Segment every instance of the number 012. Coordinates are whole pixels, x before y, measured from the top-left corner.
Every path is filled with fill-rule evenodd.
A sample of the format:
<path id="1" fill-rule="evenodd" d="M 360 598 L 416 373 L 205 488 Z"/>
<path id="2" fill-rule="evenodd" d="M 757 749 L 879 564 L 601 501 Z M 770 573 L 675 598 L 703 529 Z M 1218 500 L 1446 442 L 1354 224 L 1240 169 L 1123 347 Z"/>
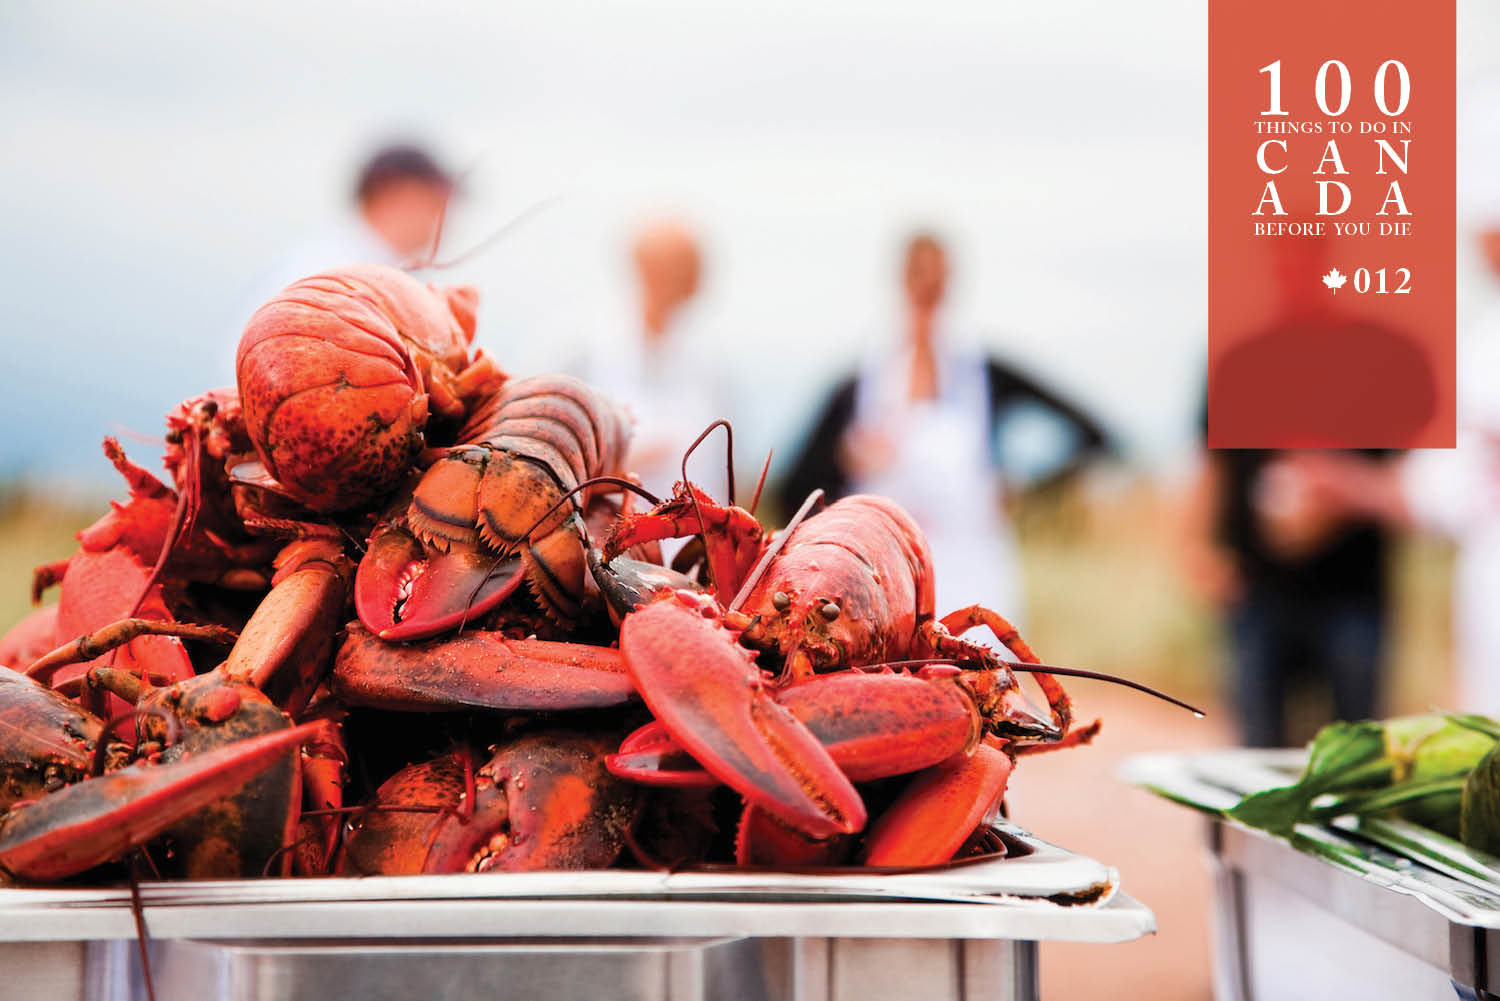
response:
<path id="1" fill-rule="evenodd" d="M 1411 294 L 1411 272 L 1409 268 L 1401 267 L 1394 269 L 1395 275 L 1400 277 L 1400 284 L 1393 289 L 1387 287 L 1387 268 L 1379 268 L 1374 273 L 1375 285 L 1374 294 Z M 1372 273 L 1368 268 L 1357 268 L 1353 276 L 1354 291 L 1361 294 L 1371 291 Z"/>

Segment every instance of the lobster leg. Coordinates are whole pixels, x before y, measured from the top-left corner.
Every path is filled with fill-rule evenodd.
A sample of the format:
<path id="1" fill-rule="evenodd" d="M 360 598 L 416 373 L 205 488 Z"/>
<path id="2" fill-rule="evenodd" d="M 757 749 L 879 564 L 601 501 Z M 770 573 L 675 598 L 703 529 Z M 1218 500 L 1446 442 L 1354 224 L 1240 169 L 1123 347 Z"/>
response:
<path id="1" fill-rule="evenodd" d="M 175 620 L 161 596 L 160 585 L 148 586 L 152 572 L 125 547 L 116 547 L 97 552 L 81 550 L 70 560 L 58 606 L 57 628 L 59 638 L 82 636 L 125 618 L 143 618 L 167 622 Z M 129 641 L 111 656 L 111 665 L 154 677 L 175 680 L 193 676 L 194 670 L 185 647 L 177 637 L 147 634 Z M 88 665 L 74 663 L 53 674 L 54 685 L 87 674 Z M 130 707 L 116 703 L 104 715 L 117 715 Z M 144 593 L 145 601 L 136 601 Z"/>
<path id="2" fill-rule="evenodd" d="M 956 756 L 917 775 L 891 806 L 877 819 L 867 838 L 865 864 L 876 867 L 907 867 L 939 864 L 950 860 L 972 833 L 998 805 L 1004 794 L 1013 764 L 1009 756 L 983 742 L 971 754 Z"/>
<path id="3" fill-rule="evenodd" d="M 978 626 L 987 627 L 1000 643 L 1024 663 L 1041 663 L 1039 659 L 1013 625 L 1001 615 L 980 605 L 974 605 L 956 611 L 946 616 L 938 624 L 926 623 L 923 637 L 934 656 L 979 660 L 989 666 L 1004 666 L 988 648 L 959 638 L 963 633 Z M 1072 720 L 1071 700 L 1059 682 L 1050 674 L 1038 672 L 1033 675 L 1047 699 L 1057 739 L 1067 732 Z M 1013 698 L 1018 702 L 1020 697 L 1018 689 Z M 1028 710 L 1020 710 L 1025 715 L 1034 715 Z"/>
<path id="4" fill-rule="evenodd" d="M 209 642 L 228 647 L 234 645 L 238 637 L 233 631 L 216 625 L 202 625 L 126 617 L 66 643 L 36 659 L 24 670 L 27 675 L 45 683 L 60 669 L 69 665 L 93 661 L 141 636 L 165 636 Z"/>
<path id="5" fill-rule="evenodd" d="M 636 692 L 617 650 L 580 644 L 532 640 L 513 640 L 493 632 L 467 632 L 451 638 L 406 645 L 387 643 L 352 622 L 334 663 L 331 688 L 348 705 L 415 711 L 453 711 L 478 708 L 517 711 L 554 711 L 615 706 L 628 701 Z"/>
<path id="6" fill-rule="evenodd" d="M 25 881 L 48 881 L 62 879 L 114 859 L 147 842 L 180 819 L 229 794 L 313 736 L 324 724 L 316 723 L 256 737 L 167 764 L 138 764 L 106 775 L 82 781 L 11 812 L 0 820 L 0 870 Z"/>
<path id="7" fill-rule="evenodd" d="M 46 591 L 52 587 L 61 583 L 67 572 L 70 559 L 66 559 L 36 567 L 33 572 L 31 599 L 33 604 L 40 604 Z"/>
<path id="8" fill-rule="evenodd" d="M 620 631 L 620 649 L 630 676 L 654 714 L 678 742 L 713 775 L 752 802 L 797 829 L 815 836 L 857 832 L 863 827 L 867 816 L 860 795 L 814 735 L 775 699 L 750 651 L 740 646 L 721 620 L 718 606 L 709 597 L 678 591 L 626 616 Z"/>
<path id="9" fill-rule="evenodd" d="M 326 875 L 332 872 L 342 821 L 339 811 L 344 806 L 344 790 L 349 758 L 340 723 L 345 715 L 342 709 L 318 703 L 310 711 L 313 716 L 328 721 L 327 731 L 322 739 L 305 747 L 301 761 L 302 815 L 299 820 L 295 860 L 296 871 L 304 875 Z"/>
<path id="10" fill-rule="evenodd" d="M 298 716 L 321 681 L 332 654 L 334 638 L 345 615 L 348 566 L 341 553 L 322 540 L 292 542 L 278 558 L 279 569 L 272 588 L 253 613 L 221 669 L 229 680 L 247 683 L 264 691 L 292 717 Z"/>
<path id="11" fill-rule="evenodd" d="M 1008 751 L 1015 757 L 1062 750 L 1090 744 L 1102 729 L 1102 720 L 1096 719 L 1090 724 L 1074 727 L 1059 741 L 1048 743 L 1029 743 L 1014 745 Z"/>
<path id="12" fill-rule="evenodd" d="M 625 514 L 617 523 L 604 547 L 605 562 L 640 544 L 702 534 L 716 597 L 722 605 L 728 605 L 761 554 L 766 540 L 761 525 L 750 513 L 739 507 L 720 505 L 691 484 L 679 483 L 672 497 L 646 512 Z"/>

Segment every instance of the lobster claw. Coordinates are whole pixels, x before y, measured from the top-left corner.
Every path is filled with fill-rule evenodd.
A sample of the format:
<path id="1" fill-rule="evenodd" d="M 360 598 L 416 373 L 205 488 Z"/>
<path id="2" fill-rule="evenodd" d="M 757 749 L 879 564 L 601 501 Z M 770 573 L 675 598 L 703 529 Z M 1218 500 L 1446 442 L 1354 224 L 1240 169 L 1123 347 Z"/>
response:
<path id="1" fill-rule="evenodd" d="M 680 590 L 625 617 L 620 634 L 620 649 L 636 689 L 673 738 L 707 770 L 751 802 L 800 831 L 819 837 L 860 831 L 867 817 L 860 795 L 814 735 L 775 699 L 750 651 L 740 646 L 721 620 L 718 604 L 706 596 Z"/>
<path id="2" fill-rule="evenodd" d="M 616 649 L 542 640 L 513 640 L 494 632 L 470 631 L 451 638 L 416 644 L 389 644 L 351 622 L 345 640 L 335 658 L 330 688 L 347 705 L 422 712 L 482 709 L 521 712 L 543 712 L 612 707 L 632 699 L 635 690 Z"/>
<path id="3" fill-rule="evenodd" d="M 807 727 L 850 781 L 863 782 L 921 770 L 969 750 L 981 737 L 981 722 L 973 699 L 950 678 L 926 678 L 904 673 L 871 673 L 842 670 L 778 689 L 775 700 Z M 646 785 L 677 787 L 713 786 L 717 781 L 691 757 L 660 722 L 653 720 L 631 733 L 605 762 L 613 774 Z"/>
<path id="4" fill-rule="evenodd" d="M 593 547 L 586 552 L 587 565 L 591 576 L 603 596 L 612 621 L 618 626 L 624 616 L 671 591 L 701 589 L 693 579 L 670 568 L 624 556 L 605 561 L 601 550 Z"/>
<path id="5" fill-rule="evenodd" d="M 950 861 L 976 829 L 1002 801 L 1013 764 L 1010 756 L 983 742 L 970 753 L 958 755 L 917 774 L 897 798 L 878 819 L 867 836 L 865 864 L 874 867 L 902 867 L 934 865 Z"/>
<path id="6" fill-rule="evenodd" d="M 521 557 L 511 557 L 497 564 L 494 558 L 471 548 L 455 546 L 452 551 L 429 554 L 413 535 L 392 523 L 377 529 L 358 568 L 355 581 L 355 607 L 358 618 L 365 627 L 385 641 L 410 641 L 432 637 L 484 616 L 511 595 L 524 581 Z"/>
<path id="7" fill-rule="evenodd" d="M 0 870 L 26 881 L 60 880 L 117 858 L 133 848 L 141 846 L 177 822 L 230 793 L 314 736 L 325 724 L 313 723 L 244 740 L 167 764 L 138 764 L 72 785 L 12 811 L 0 820 Z"/>
<path id="8" fill-rule="evenodd" d="M 605 757 L 606 768 L 615 776 L 646 785 L 686 788 L 709 788 L 719 785 L 718 780 L 688 755 L 659 721 L 652 720 L 627 736 L 622 742 L 618 751 Z"/>
<path id="9" fill-rule="evenodd" d="M 600 765 L 608 737 L 559 731 L 528 734 L 499 747 L 488 762 L 479 767 L 467 746 L 434 760 L 408 766 L 379 787 L 373 807 L 346 842 L 340 871 L 351 874 L 397 874 L 599 868 L 610 865 L 623 849 L 636 813 L 636 795 L 629 785 L 612 779 Z"/>
<path id="10" fill-rule="evenodd" d="M 612 864 L 624 848 L 637 809 L 634 788 L 611 777 L 603 768 L 603 753 L 609 742 L 608 735 L 544 731 L 523 736 L 499 749 L 476 773 L 473 808 L 448 813 L 440 819 L 429 844 L 424 872 L 528 871 L 603 868 Z"/>
<path id="11" fill-rule="evenodd" d="M 832 866 L 838 862 L 849 840 L 843 837 L 822 839 L 809 837 L 784 825 L 755 806 L 747 804 L 742 811 L 735 841 L 735 858 L 738 865 L 748 867 L 799 868 Z"/>

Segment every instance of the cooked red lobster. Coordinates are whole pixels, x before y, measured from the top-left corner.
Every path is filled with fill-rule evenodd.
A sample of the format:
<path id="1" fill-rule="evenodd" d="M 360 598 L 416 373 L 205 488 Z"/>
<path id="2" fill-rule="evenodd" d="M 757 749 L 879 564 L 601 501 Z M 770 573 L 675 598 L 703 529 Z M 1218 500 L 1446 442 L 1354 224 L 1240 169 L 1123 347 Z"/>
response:
<path id="1" fill-rule="evenodd" d="M 315 512 L 347 511 L 378 500 L 401 482 L 427 441 L 424 432 L 432 417 L 460 426 L 475 402 L 488 396 L 504 377 L 483 354 L 469 355 L 477 293 L 470 287 L 432 288 L 393 268 L 370 265 L 345 268 L 299 280 L 267 302 L 252 317 L 242 337 L 235 363 L 247 429 L 266 471 L 283 492 Z"/>

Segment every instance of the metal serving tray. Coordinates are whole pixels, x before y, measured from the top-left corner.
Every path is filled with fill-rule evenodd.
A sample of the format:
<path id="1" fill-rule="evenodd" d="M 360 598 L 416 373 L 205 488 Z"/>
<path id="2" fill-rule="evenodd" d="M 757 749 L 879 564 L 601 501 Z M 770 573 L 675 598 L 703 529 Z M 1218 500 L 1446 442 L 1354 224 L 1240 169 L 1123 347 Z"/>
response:
<path id="1" fill-rule="evenodd" d="M 1215 871 L 1215 993 L 1219 1001 L 1344 997 L 1409 999 L 1500 998 L 1500 861 L 1427 829 L 1404 821 L 1341 818 L 1330 825 L 1299 825 L 1289 841 L 1223 819 L 1218 812 L 1237 803 L 1243 794 L 1292 782 L 1300 772 L 1306 755 L 1301 751 L 1232 750 L 1190 754 L 1144 755 L 1128 760 L 1122 768 L 1123 778 L 1211 815 L 1207 834 Z"/>
<path id="2" fill-rule="evenodd" d="M 766 873 L 617 871 L 142 884 L 141 895 L 159 1001 L 182 998 L 269 999 L 389 998 L 458 999 L 743 999 L 1037 998 L 1036 943 L 1040 940 L 1124 942 L 1155 930 L 1151 912 L 1119 891 L 1116 871 L 1006 825 L 999 829 L 1022 854 L 920 873 L 820 875 Z M 143 997 L 128 889 L 0 889 L 0 996 L 120 1000 Z"/>

